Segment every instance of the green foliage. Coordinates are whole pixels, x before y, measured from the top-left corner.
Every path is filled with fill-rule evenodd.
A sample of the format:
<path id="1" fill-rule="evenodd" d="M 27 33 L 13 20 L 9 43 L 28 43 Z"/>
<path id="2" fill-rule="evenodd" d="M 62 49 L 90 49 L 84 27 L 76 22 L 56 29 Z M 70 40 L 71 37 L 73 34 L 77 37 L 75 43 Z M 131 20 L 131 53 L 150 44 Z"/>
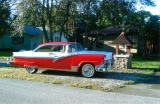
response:
<path id="1" fill-rule="evenodd" d="M 0 51 L 0 58 L 6 58 L 12 56 L 12 51 Z"/>
<path id="2" fill-rule="evenodd" d="M 8 2 L 5 0 L 1 0 L 0 3 L 0 37 L 4 35 L 5 34 L 7 30 L 9 30 L 10 27 L 9 24 L 10 11 L 10 7 Z"/>
<path id="3" fill-rule="evenodd" d="M 144 34 L 144 28 L 143 24 L 144 24 L 143 20 L 145 15 L 140 15 L 142 14 L 135 13 L 137 3 L 141 3 L 142 5 L 153 6 L 154 6 L 154 2 L 151 0 L 134 0 L 136 1 L 130 0 L 78 0 L 24 0 L 18 2 L 18 3 L 15 16 L 14 21 L 12 24 L 15 29 L 15 33 L 19 33 L 18 32 L 22 33 L 24 25 L 42 26 L 40 27 L 42 27 L 47 41 L 51 40 L 52 42 L 52 36 L 53 31 L 60 31 L 61 33 L 65 31 L 73 34 L 77 28 L 77 20 L 81 20 L 83 24 L 79 27 L 83 28 L 87 35 L 88 33 L 89 35 L 90 30 L 97 29 L 108 26 L 113 25 L 119 26 L 125 23 L 126 21 L 126 25 L 131 24 L 132 27 L 134 23 L 135 24 L 140 23 L 142 22 L 142 26 L 140 26 L 141 35 L 143 32 Z M 48 34 L 47 36 L 46 26 L 49 28 L 50 36 Z"/>

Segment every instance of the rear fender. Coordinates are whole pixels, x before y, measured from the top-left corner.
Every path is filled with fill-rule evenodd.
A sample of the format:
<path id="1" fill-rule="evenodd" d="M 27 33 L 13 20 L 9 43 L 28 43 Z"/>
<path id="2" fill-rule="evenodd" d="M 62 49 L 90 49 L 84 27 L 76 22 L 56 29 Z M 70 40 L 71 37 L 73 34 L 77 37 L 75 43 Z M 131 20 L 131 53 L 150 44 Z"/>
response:
<path id="1" fill-rule="evenodd" d="M 95 65 L 99 62 L 95 61 L 85 61 L 81 62 L 78 66 L 78 72 L 79 72 L 84 64 L 92 64 L 95 68 Z"/>

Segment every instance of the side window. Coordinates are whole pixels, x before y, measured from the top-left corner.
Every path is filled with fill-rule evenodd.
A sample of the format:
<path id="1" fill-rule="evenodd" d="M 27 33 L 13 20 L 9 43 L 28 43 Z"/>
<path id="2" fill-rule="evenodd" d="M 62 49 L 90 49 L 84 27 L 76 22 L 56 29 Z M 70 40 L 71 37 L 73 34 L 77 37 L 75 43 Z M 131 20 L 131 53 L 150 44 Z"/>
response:
<path id="1" fill-rule="evenodd" d="M 43 46 L 36 50 L 36 52 L 52 52 L 51 47 L 50 45 L 46 45 L 48 46 Z"/>
<path id="2" fill-rule="evenodd" d="M 65 50 L 63 45 L 46 45 L 48 46 L 43 46 L 37 49 L 35 52 L 64 52 Z"/>
<path id="3" fill-rule="evenodd" d="M 63 45 L 55 45 L 52 47 L 52 51 L 55 52 L 64 52 Z"/>
<path id="4" fill-rule="evenodd" d="M 68 49 L 68 53 L 69 52 L 82 51 L 84 50 L 82 46 L 79 44 L 74 45 L 76 44 L 71 44 L 73 45 L 69 45 Z"/>

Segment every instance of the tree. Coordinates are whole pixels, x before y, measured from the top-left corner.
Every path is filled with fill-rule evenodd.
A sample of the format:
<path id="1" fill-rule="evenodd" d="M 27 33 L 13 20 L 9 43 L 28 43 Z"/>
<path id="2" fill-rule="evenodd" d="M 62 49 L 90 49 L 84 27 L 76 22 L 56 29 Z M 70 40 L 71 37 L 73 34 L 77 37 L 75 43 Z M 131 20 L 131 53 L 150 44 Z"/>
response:
<path id="1" fill-rule="evenodd" d="M 2 37 L 6 32 L 7 31 L 10 29 L 9 23 L 10 15 L 10 8 L 9 3 L 5 0 L 1 0 L 0 3 L 0 37 Z"/>
<path id="2" fill-rule="evenodd" d="M 145 19 L 149 17 L 150 15 L 150 13 L 145 11 L 141 11 L 137 12 L 137 7 L 136 9 L 137 3 L 138 3 L 142 5 L 143 8 L 143 5 L 151 6 L 155 6 L 154 2 L 151 0 L 130 0 L 132 1 L 126 0 L 102 0 L 101 7 L 101 9 L 99 11 L 99 16 L 103 17 L 96 23 L 101 27 L 106 26 L 104 27 L 112 25 L 121 26 L 125 24 L 126 25 L 130 27 L 127 30 L 128 32 L 134 28 L 135 27 L 137 28 L 138 34 L 135 35 L 138 35 L 138 53 L 141 52 L 146 51 L 146 43 L 144 37 L 145 34 L 146 36 L 146 24 Z M 125 18 L 125 21 L 124 20 Z"/>
<path id="3" fill-rule="evenodd" d="M 96 29 L 97 27 L 96 23 L 98 20 L 97 11 L 99 8 L 99 2 L 101 1 L 97 0 L 79 0 L 81 1 L 77 2 L 78 13 L 78 17 L 77 17 L 85 27 L 84 26 L 85 34 L 86 37 L 85 38 L 84 44 L 86 48 L 89 44 L 90 43 L 86 41 L 88 41 L 88 36 L 91 30 Z M 78 32 L 79 34 L 79 30 L 81 29 L 77 29 L 76 34 L 77 35 Z M 80 37 L 77 36 L 79 39 Z"/>
<path id="4" fill-rule="evenodd" d="M 57 26 L 59 27 L 60 34 L 60 38 L 62 35 L 62 31 L 64 34 L 69 32 L 69 29 L 70 25 L 68 24 L 72 23 L 71 18 L 71 10 L 72 12 L 71 8 L 73 1 L 71 0 L 60 0 L 58 6 L 58 8 L 56 12 L 57 12 L 56 21 L 55 21 Z M 65 36 L 66 38 L 67 33 Z M 60 40 L 61 42 L 61 37 Z M 74 19 L 73 20 L 74 22 Z M 70 31 L 71 33 L 71 30 Z"/>
<path id="5" fill-rule="evenodd" d="M 155 53 L 153 54 L 157 53 L 156 54 L 160 52 L 159 50 L 160 46 L 159 42 L 160 42 L 159 38 L 160 40 L 160 16 L 156 15 L 150 15 L 147 21 L 146 20 L 145 31 L 144 37 L 145 43 L 144 42 L 145 51 L 149 50 L 148 51 L 147 55 L 149 53 Z"/>
<path id="6" fill-rule="evenodd" d="M 108 26 L 113 25 L 122 25 L 124 21 L 124 17 L 128 17 L 126 23 L 129 24 L 135 24 L 136 20 L 132 17 L 133 15 L 131 14 L 135 14 L 137 2 L 143 4 L 141 5 L 154 6 L 154 3 L 150 0 L 22 0 L 18 0 L 17 10 L 17 14 L 15 15 L 15 19 L 13 23 L 13 25 L 16 29 L 16 33 L 20 32 L 21 34 L 23 31 L 24 24 L 25 25 L 41 26 L 43 29 L 44 34 L 46 39 L 46 41 L 53 41 L 52 36 L 52 34 L 54 30 L 58 30 L 62 32 L 63 31 L 69 32 L 73 34 L 78 34 L 75 31 L 77 27 L 76 22 L 80 20 L 84 25 L 86 36 L 87 37 L 90 31 L 90 30 Z M 48 37 L 47 31 L 49 31 L 49 35 Z M 89 44 L 85 41 L 86 45 L 88 45 Z"/>
<path id="7" fill-rule="evenodd" d="M 52 36 L 53 32 L 54 20 L 53 11 L 54 13 L 53 7 L 55 2 L 56 4 L 56 0 L 42 0 L 44 1 L 38 0 L 23 0 L 19 2 L 18 1 L 17 10 L 17 14 L 15 16 L 14 22 L 12 23 L 12 27 L 13 26 L 15 30 L 15 34 L 17 33 L 21 33 L 22 35 L 23 31 L 24 25 L 30 25 L 35 26 L 42 27 L 45 38 L 47 42 L 52 41 L 53 41 Z M 48 36 L 47 29 L 49 29 L 49 34 Z"/>
<path id="8" fill-rule="evenodd" d="M 150 52 L 153 52 L 153 50 L 157 52 L 158 52 L 158 49 L 154 49 L 157 47 L 158 48 L 159 31 L 160 21 L 159 23 L 160 19 L 160 16 L 154 15 L 153 16 L 150 12 L 144 11 L 139 11 L 135 13 L 130 14 L 128 19 L 126 23 L 129 27 L 130 26 L 129 30 L 133 31 L 133 28 L 135 32 L 136 30 L 136 33 L 135 35 L 139 36 L 138 37 L 138 42 L 137 53 L 143 55 L 141 54 L 146 55 Z"/>

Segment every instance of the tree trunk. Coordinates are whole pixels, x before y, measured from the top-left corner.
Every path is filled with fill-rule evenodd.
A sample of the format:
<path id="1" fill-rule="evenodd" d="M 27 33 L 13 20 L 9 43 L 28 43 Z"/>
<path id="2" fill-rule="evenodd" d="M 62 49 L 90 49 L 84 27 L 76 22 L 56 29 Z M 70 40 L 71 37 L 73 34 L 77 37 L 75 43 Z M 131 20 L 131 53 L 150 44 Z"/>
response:
<path id="1" fill-rule="evenodd" d="M 143 46 L 142 39 L 138 38 L 138 43 L 137 50 L 137 54 L 142 55 L 143 55 L 143 50 L 144 52 Z"/>
<path id="2" fill-rule="evenodd" d="M 47 17 L 49 22 L 50 34 L 50 40 L 52 43 L 53 39 L 53 35 L 52 37 L 53 33 L 53 31 L 52 24 L 53 26 L 52 19 L 52 12 L 53 0 L 51 0 L 51 2 L 48 1 L 50 0 L 47 0 Z M 50 4 L 52 6 L 49 6 L 49 2 Z"/>
<path id="3" fill-rule="evenodd" d="M 41 17 L 42 23 L 42 27 L 45 38 L 48 43 L 49 41 L 49 40 L 47 32 L 45 27 L 46 23 L 45 19 L 44 18 L 44 9 L 45 5 L 44 7 L 45 3 L 45 0 L 43 0 L 42 9 L 41 15 L 43 16 Z"/>
<path id="4" fill-rule="evenodd" d="M 46 41 L 47 42 L 49 42 L 49 40 L 47 32 L 45 26 L 44 22 L 42 25 L 43 31 Z"/>

